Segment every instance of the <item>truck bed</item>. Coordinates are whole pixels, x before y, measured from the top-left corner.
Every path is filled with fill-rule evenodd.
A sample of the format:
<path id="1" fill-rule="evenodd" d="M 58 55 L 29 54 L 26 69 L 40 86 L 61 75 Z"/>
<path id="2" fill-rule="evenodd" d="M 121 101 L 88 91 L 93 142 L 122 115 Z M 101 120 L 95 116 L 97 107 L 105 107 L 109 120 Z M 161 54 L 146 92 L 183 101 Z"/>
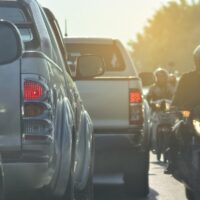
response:
<path id="1" fill-rule="evenodd" d="M 139 88 L 140 84 L 139 79 L 133 76 L 121 77 L 115 76 L 117 77 L 99 77 L 94 79 L 86 80 L 77 80 L 76 82 L 82 98 L 84 104 L 86 108 L 90 114 L 94 124 L 94 129 L 125 129 L 130 128 L 129 119 L 129 89 Z"/>

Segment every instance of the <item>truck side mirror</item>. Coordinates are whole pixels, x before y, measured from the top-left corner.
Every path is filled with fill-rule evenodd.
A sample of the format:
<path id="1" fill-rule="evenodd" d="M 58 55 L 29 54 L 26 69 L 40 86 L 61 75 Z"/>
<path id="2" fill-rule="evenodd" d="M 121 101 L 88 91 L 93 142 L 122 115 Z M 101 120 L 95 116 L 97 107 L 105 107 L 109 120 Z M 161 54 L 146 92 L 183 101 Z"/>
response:
<path id="1" fill-rule="evenodd" d="M 149 86 L 153 84 L 154 82 L 155 84 L 155 78 L 153 73 L 151 72 L 141 72 L 139 75 L 140 78 L 142 82 L 142 84 L 145 88 L 145 86 Z"/>
<path id="2" fill-rule="evenodd" d="M 91 78 L 102 75 L 104 72 L 104 63 L 103 59 L 99 56 L 93 55 L 82 55 L 84 56 L 79 56 L 77 59 L 76 74 L 76 78 L 80 79 L 84 79 Z"/>
<path id="3" fill-rule="evenodd" d="M 12 24 L 12 23 L 2 20 L 0 20 L 0 65 L 7 64 L 12 62 L 19 58 L 22 54 L 22 40 L 21 40 L 19 32 L 15 25 Z"/>

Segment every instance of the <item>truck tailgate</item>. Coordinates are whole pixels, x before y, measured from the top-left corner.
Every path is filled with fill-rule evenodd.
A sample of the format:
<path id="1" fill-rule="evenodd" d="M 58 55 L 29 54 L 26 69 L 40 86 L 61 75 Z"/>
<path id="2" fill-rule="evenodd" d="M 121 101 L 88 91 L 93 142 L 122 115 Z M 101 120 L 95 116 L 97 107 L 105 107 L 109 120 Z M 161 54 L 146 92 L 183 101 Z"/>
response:
<path id="1" fill-rule="evenodd" d="M 20 115 L 21 111 L 20 106 L 20 101 L 21 97 L 20 92 L 20 88 L 21 84 L 20 79 L 20 61 L 18 60 L 13 63 L 5 65 L 0 66 L 0 151 L 9 151 L 16 150 L 14 151 L 20 150 L 21 146 L 21 124 Z"/>
<path id="2" fill-rule="evenodd" d="M 80 92 L 82 100 L 92 119 L 94 124 L 95 129 L 125 129 L 130 127 L 129 122 L 129 88 L 133 86 L 138 89 L 138 82 L 139 82 L 137 78 L 125 77 L 126 78 L 120 77 L 111 77 L 107 78 L 103 77 L 92 80 L 80 80 L 76 81 L 77 86 Z"/>

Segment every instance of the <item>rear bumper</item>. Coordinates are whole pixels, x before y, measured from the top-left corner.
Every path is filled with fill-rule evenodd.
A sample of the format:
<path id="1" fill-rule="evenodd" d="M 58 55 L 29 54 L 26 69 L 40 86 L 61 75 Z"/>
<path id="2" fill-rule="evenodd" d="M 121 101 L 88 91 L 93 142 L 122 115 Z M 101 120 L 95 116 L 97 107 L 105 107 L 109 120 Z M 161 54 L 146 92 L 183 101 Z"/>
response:
<path id="1" fill-rule="evenodd" d="M 36 189 L 41 188 L 49 183 L 52 178 L 53 173 L 49 165 L 50 157 L 49 153 L 46 153 L 50 150 L 49 149 L 48 145 L 42 149 L 38 147 L 38 151 L 32 151 L 8 152 L 3 152 L 1 153 L 2 159 L 2 163 L 4 176 L 5 188 L 6 192 L 15 191 L 35 190 Z"/>
<path id="2" fill-rule="evenodd" d="M 49 168 L 48 163 L 4 163 L 3 166 L 4 177 L 5 189 L 6 193 L 11 191 L 15 191 L 34 190 L 40 188 L 41 188 L 49 183 L 51 179 L 51 174 Z"/>
<path id="3" fill-rule="evenodd" d="M 134 162 L 136 157 L 145 153 L 146 152 L 143 144 L 144 142 L 144 135 L 142 129 L 137 129 L 139 130 L 132 132 L 134 133 L 116 131 L 118 133 L 109 131 L 110 132 L 95 132 L 95 174 L 119 173 L 123 173 L 125 171 L 125 167 L 129 165 L 130 162 Z"/>
<path id="4" fill-rule="evenodd" d="M 140 148 L 144 142 L 144 133 L 143 129 L 137 128 L 139 129 L 134 129 L 126 130 L 128 129 L 122 130 L 95 130 L 95 142 L 96 150 L 116 150 L 114 151 L 121 150 L 119 151 L 128 149 L 127 150 L 135 148 Z"/>

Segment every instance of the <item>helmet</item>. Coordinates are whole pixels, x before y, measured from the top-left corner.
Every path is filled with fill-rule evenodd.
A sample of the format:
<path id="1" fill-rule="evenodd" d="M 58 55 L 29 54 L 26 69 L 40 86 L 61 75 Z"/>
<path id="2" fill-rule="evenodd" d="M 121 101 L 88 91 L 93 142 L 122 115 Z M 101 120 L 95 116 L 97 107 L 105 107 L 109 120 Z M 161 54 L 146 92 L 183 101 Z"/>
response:
<path id="1" fill-rule="evenodd" d="M 200 45 L 196 47 L 193 53 L 194 57 L 194 60 L 197 72 L 198 71 L 200 71 Z"/>
<path id="2" fill-rule="evenodd" d="M 168 71 L 162 68 L 157 68 L 154 72 L 155 77 L 156 79 L 156 83 L 160 85 L 164 85 L 167 84 L 168 78 L 169 76 Z"/>

